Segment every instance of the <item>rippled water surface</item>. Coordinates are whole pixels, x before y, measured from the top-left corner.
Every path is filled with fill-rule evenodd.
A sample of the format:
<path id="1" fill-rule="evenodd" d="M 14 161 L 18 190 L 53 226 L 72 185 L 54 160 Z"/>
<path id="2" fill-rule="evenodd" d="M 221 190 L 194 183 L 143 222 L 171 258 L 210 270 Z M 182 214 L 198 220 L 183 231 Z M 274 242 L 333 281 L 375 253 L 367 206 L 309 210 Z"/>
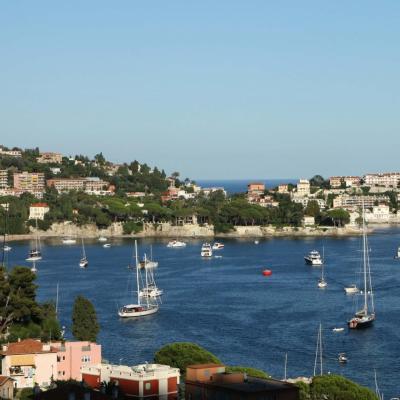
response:
<path id="1" fill-rule="evenodd" d="M 223 257 L 206 260 L 200 258 L 201 241 L 190 240 L 184 249 L 167 249 L 165 241 L 139 240 L 140 253 L 149 252 L 152 244 L 154 256 L 160 263 L 156 277 L 159 285 L 165 292 L 160 310 L 157 314 L 140 319 L 122 320 L 117 317 L 117 306 L 132 300 L 132 271 L 126 269 L 132 255 L 133 240 L 113 240 L 111 248 L 105 249 L 95 241 L 87 241 L 86 250 L 90 264 L 87 270 L 79 270 L 80 247 L 61 245 L 59 239 L 43 243 L 43 260 L 38 266 L 39 300 L 55 299 L 57 282 L 60 289 L 59 304 L 61 323 L 66 326 L 68 338 L 72 306 L 75 296 L 81 293 L 94 303 L 101 326 L 99 340 L 103 347 L 103 357 L 110 361 L 131 364 L 152 360 L 155 351 L 166 343 L 177 341 L 196 342 L 217 355 L 227 364 L 251 366 L 262 369 L 279 378 L 283 376 L 285 352 L 288 352 L 288 373 L 289 377 L 308 376 L 313 372 L 316 339 L 319 322 L 323 323 L 324 371 L 342 374 L 363 384 L 374 387 L 373 376 L 376 368 L 380 385 L 387 399 L 395 395 L 400 371 L 399 323 L 400 319 L 400 262 L 392 258 L 400 241 L 400 229 L 383 229 L 370 236 L 371 258 L 377 317 L 374 327 L 361 331 L 347 331 L 346 322 L 354 310 L 356 297 L 344 295 L 343 286 L 359 279 L 361 242 L 359 238 L 278 239 L 262 240 L 258 246 L 249 240 L 225 240 L 225 250 L 213 253 Z M 323 290 L 316 288 L 321 269 L 304 265 L 303 256 L 314 247 L 321 251 L 325 248 L 327 288 Z M 23 264 L 29 247 L 29 242 L 13 242 L 13 250 L 9 254 L 9 265 Z M 338 352 L 346 352 L 350 361 L 346 365 L 338 365 L 337 356 Z M 263 277 L 261 273 L 265 266 L 273 270 L 272 277 Z M 346 327 L 344 333 L 332 333 L 332 327 Z"/>

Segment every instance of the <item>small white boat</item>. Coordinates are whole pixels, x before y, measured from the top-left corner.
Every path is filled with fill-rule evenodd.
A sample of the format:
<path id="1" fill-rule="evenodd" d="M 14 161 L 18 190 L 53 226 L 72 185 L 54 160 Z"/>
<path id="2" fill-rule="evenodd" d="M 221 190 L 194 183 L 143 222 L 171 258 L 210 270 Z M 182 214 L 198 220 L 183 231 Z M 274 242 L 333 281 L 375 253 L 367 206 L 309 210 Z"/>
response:
<path id="1" fill-rule="evenodd" d="M 255 240 L 254 243 L 254 244 L 258 245 L 259 244 L 259 240 Z"/>
<path id="2" fill-rule="evenodd" d="M 355 285 L 357 284 L 353 284 L 344 288 L 346 294 L 355 294 L 359 292 L 359 290 L 357 286 Z"/>
<path id="3" fill-rule="evenodd" d="M 339 353 L 338 357 L 338 361 L 341 363 L 347 363 L 348 359 L 345 353 Z"/>
<path id="4" fill-rule="evenodd" d="M 76 239 L 70 238 L 64 238 L 62 241 L 63 244 L 67 245 L 76 244 Z"/>
<path id="5" fill-rule="evenodd" d="M 181 248 L 186 246 L 186 243 L 181 241 L 175 240 L 171 241 L 167 244 L 167 247 L 172 248 Z"/>
<path id="6" fill-rule="evenodd" d="M 201 252 L 201 257 L 208 258 L 212 257 L 213 254 L 211 245 L 209 243 L 205 243 L 202 245 Z"/>
<path id="7" fill-rule="evenodd" d="M 4 251 L 7 252 L 11 251 L 12 249 L 13 248 L 7 245 L 6 244 L 3 248 Z"/>
<path id="8" fill-rule="evenodd" d="M 35 262 L 31 268 L 31 272 L 36 273 L 37 271 L 37 269 L 35 264 Z"/>
<path id="9" fill-rule="evenodd" d="M 212 250 L 219 250 L 224 249 L 224 244 L 219 242 L 215 242 L 212 247 Z"/>
<path id="10" fill-rule="evenodd" d="M 140 297 L 149 298 L 154 298 L 159 297 L 163 295 L 163 290 L 158 288 L 154 285 L 150 285 L 148 286 L 143 288 L 140 292 Z"/>
<path id="11" fill-rule="evenodd" d="M 99 242 L 106 242 L 107 240 L 107 238 L 103 236 L 100 236 L 98 239 Z"/>
<path id="12" fill-rule="evenodd" d="M 42 259 L 41 252 L 39 250 L 35 249 L 34 249 L 30 251 L 28 258 L 26 258 L 26 262 L 27 261 L 33 262 L 38 261 Z"/>
<path id="13" fill-rule="evenodd" d="M 104 245 L 103 243 L 103 248 L 110 248 L 111 246 L 111 244 L 109 243 L 105 243 Z"/>
<path id="14" fill-rule="evenodd" d="M 321 273 L 321 278 L 319 279 L 318 286 L 319 288 L 324 289 L 327 287 L 327 283 L 324 277 L 324 264 L 322 264 Z"/>
<path id="15" fill-rule="evenodd" d="M 315 266 L 319 266 L 323 264 L 323 260 L 321 257 L 320 253 L 316 250 L 312 250 L 308 255 L 304 257 L 304 259 L 306 263 L 307 264 Z"/>
<path id="16" fill-rule="evenodd" d="M 396 259 L 400 259 L 400 245 L 397 250 L 397 252 L 395 256 L 393 257 Z"/>
<path id="17" fill-rule="evenodd" d="M 89 263 L 87 258 L 86 255 L 84 244 L 83 237 L 82 239 L 82 256 L 79 263 L 79 267 L 81 268 L 85 268 L 87 267 Z"/>
<path id="18" fill-rule="evenodd" d="M 336 327 L 331 330 L 334 332 L 343 332 L 344 330 L 344 328 L 342 327 Z"/>

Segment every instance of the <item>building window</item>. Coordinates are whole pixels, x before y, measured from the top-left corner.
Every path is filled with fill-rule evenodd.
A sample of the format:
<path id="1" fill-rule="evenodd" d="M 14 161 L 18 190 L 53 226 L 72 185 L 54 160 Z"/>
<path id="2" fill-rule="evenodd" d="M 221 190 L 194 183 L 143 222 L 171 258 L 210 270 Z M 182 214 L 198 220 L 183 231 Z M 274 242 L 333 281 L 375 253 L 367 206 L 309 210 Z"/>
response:
<path id="1" fill-rule="evenodd" d="M 64 355 L 62 359 L 65 360 L 65 356 Z"/>
<path id="2" fill-rule="evenodd" d="M 81 360 L 83 363 L 90 362 L 91 360 L 90 356 L 85 356 L 87 355 L 83 356 L 82 356 Z"/>
<path id="3" fill-rule="evenodd" d="M 145 389 L 146 391 L 151 390 L 151 383 L 147 382 L 146 384 L 145 382 Z"/>

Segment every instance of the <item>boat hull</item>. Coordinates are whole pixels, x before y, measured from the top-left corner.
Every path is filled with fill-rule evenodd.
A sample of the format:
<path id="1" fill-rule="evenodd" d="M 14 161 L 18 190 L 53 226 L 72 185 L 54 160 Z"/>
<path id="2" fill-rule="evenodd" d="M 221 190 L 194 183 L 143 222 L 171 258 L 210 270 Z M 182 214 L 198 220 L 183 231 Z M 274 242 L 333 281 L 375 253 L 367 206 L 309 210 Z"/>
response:
<path id="1" fill-rule="evenodd" d="M 371 318 L 363 320 L 356 318 L 352 318 L 349 322 L 348 320 L 348 325 L 350 329 L 364 329 L 372 326 L 374 322 L 375 318 L 374 316 L 373 318 Z"/>
<path id="2" fill-rule="evenodd" d="M 38 261 L 42 260 L 42 257 L 40 256 L 37 256 L 33 257 L 29 257 L 25 260 L 27 261 L 34 262 L 34 261 Z"/>
<path id="3" fill-rule="evenodd" d="M 119 317 L 124 318 L 135 318 L 150 315 L 155 313 L 158 312 L 158 306 L 152 307 L 148 309 L 144 309 L 143 307 L 137 306 L 130 309 L 126 305 L 126 307 L 121 308 L 118 312 Z M 135 308 L 139 308 L 140 307 L 142 309 L 140 310 L 135 310 Z"/>

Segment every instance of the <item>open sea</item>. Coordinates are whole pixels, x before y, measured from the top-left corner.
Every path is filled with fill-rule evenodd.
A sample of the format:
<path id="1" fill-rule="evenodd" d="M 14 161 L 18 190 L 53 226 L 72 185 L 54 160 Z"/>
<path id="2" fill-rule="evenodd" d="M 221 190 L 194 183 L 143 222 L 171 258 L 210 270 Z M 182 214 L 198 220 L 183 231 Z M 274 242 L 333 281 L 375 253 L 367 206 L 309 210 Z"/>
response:
<path id="1" fill-rule="evenodd" d="M 111 240 L 112 247 L 107 249 L 96 241 L 87 241 L 86 250 L 90 265 L 85 271 L 78 267 L 81 249 L 79 245 L 63 246 L 60 239 L 43 241 L 43 260 L 37 264 L 38 298 L 42 301 L 56 298 L 56 287 L 59 282 L 59 314 L 62 324 L 66 326 L 66 337 L 71 338 L 71 311 L 75 296 L 82 294 L 94 302 L 101 328 L 99 338 L 105 359 L 130 365 L 152 360 L 157 349 L 170 342 L 181 341 L 195 342 L 214 353 L 226 364 L 251 366 L 262 369 L 278 378 L 283 378 L 285 353 L 288 352 L 288 377 L 311 376 L 313 371 L 318 325 L 321 321 L 323 327 L 324 371 L 343 375 L 369 387 L 374 388 L 374 369 L 376 369 L 380 387 L 387 399 L 399 395 L 398 382 L 400 374 L 400 331 L 397 325 L 400 320 L 400 261 L 393 258 L 395 251 L 400 244 L 400 228 L 379 229 L 370 238 L 372 277 L 374 287 L 377 318 L 374 326 L 363 331 L 348 331 L 346 322 L 354 311 L 358 297 L 346 295 L 343 289 L 345 285 L 358 281 L 361 255 L 361 242 L 359 237 L 339 238 L 279 238 L 263 240 L 257 245 L 251 240 L 224 240 L 225 249 L 215 253 L 222 258 L 200 259 L 201 240 L 188 240 L 187 248 L 177 249 L 166 248 L 167 240 L 140 240 L 138 244 L 141 255 L 152 247 L 154 258 L 160 262 L 155 276 L 159 286 L 165 292 L 160 310 L 157 314 L 139 319 L 123 320 L 117 316 L 117 307 L 133 300 L 132 285 L 134 273 L 126 267 L 132 258 L 133 240 Z M 328 287 L 324 290 L 317 287 L 321 267 L 306 266 L 302 257 L 314 248 L 322 251 L 323 246 L 325 251 Z M 13 249 L 8 255 L 8 265 L 27 265 L 26 258 L 30 242 L 11 242 Z M 346 352 L 349 359 L 347 365 L 340 365 L 337 360 L 338 352 Z M 266 267 L 272 270 L 272 276 L 264 277 L 261 272 Z M 333 333 L 333 327 L 345 327 L 344 333 Z"/>

